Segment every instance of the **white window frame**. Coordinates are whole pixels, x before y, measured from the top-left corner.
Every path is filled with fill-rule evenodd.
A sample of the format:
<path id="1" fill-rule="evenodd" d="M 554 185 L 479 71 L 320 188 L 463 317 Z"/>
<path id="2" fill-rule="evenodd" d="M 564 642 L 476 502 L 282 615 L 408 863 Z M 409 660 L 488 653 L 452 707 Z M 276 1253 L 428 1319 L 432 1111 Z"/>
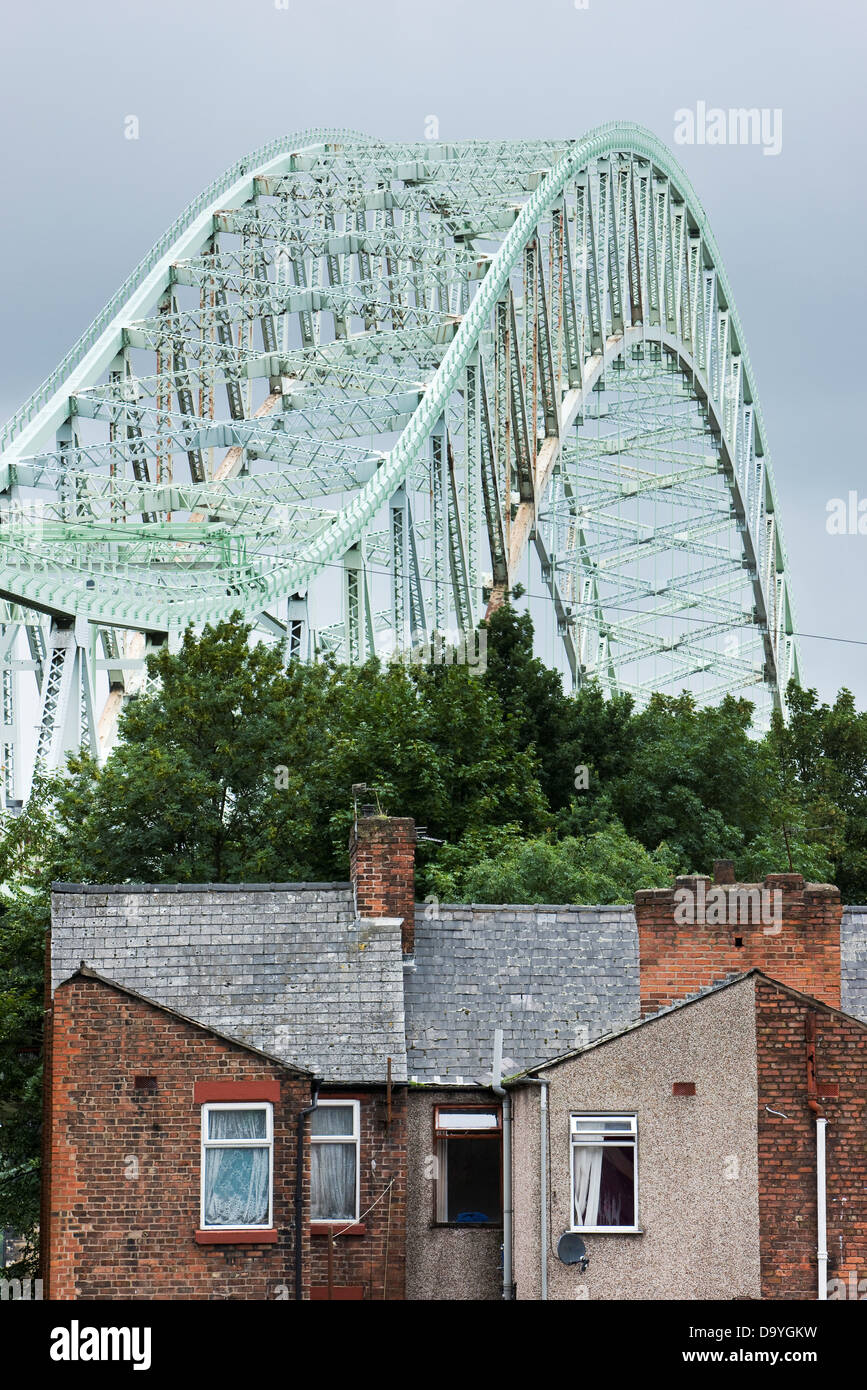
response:
<path id="1" fill-rule="evenodd" d="M 312 1146 L 329 1143 L 355 1144 L 355 1210 L 352 1218 L 344 1217 L 328 1218 L 311 1215 L 310 1219 L 313 1224 L 341 1226 L 350 1221 L 357 1223 L 360 1218 L 360 1100 L 334 1098 L 318 1099 L 316 1109 L 339 1108 L 352 1108 L 353 1118 L 353 1131 L 351 1135 L 316 1135 L 311 1132 L 310 1137 L 312 1170 Z M 311 1190 L 311 1208 L 312 1206 L 312 1188 Z"/>
<path id="2" fill-rule="evenodd" d="M 210 1231 L 255 1230 L 273 1229 L 273 1103 L 252 1101 L 234 1102 L 212 1101 L 201 1105 L 200 1229 Z M 269 1169 L 267 1220 L 263 1223 L 243 1224 L 205 1223 L 205 1182 L 207 1150 L 217 1148 L 267 1148 Z M 217 1140 L 209 1138 L 209 1117 L 211 1112 L 224 1110 L 256 1110 L 265 1112 L 265 1137 L 246 1139 L 234 1139 Z"/>
<path id="3" fill-rule="evenodd" d="M 633 1234 L 642 1232 L 639 1224 L 638 1143 L 638 1130 L 637 1113 L 571 1112 L 569 1123 L 570 1155 L 569 1161 L 570 1175 L 570 1231 L 583 1234 Z M 574 1154 L 579 1147 L 633 1147 L 633 1204 L 634 1224 L 626 1226 L 597 1225 L 591 1226 L 580 1226 L 575 1224 L 575 1189 Z M 588 1128 L 577 1133 L 576 1120 L 585 1125 L 591 1121 L 610 1122 L 616 1120 L 622 1121 L 626 1128 L 620 1133 L 600 1129 L 596 1133 Z M 607 1143 L 601 1141 L 603 1134 Z"/>

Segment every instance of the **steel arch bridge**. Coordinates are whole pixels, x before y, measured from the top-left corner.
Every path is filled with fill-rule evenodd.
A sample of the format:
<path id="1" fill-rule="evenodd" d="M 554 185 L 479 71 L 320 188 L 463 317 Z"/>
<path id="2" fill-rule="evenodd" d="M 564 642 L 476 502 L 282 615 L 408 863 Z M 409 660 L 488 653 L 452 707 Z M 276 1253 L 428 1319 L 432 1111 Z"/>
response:
<path id="1" fill-rule="evenodd" d="M 302 659 L 329 652 L 348 662 L 407 649 L 436 633 L 465 634 L 519 582 L 535 621 L 539 651 L 576 687 L 590 679 L 645 699 L 651 691 L 691 689 L 702 702 L 743 690 L 767 710 L 800 673 L 786 561 L 762 416 L 740 322 L 713 234 L 691 184 L 664 145 L 639 126 L 612 122 L 574 141 L 388 144 L 350 131 L 315 129 L 273 142 L 231 167 L 169 228 L 47 380 L 0 431 L 0 645 L 2 649 L 4 797 L 25 795 L 33 768 L 57 767 L 70 747 L 110 748 L 124 697 L 142 686 L 146 652 L 184 629 L 240 611 Z"/>

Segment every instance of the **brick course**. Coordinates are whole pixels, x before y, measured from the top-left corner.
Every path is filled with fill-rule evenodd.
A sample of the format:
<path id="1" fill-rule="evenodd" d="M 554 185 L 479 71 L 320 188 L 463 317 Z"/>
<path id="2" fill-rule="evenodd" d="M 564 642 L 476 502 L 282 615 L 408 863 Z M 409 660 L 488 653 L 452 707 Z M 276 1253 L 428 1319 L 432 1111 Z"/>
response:
<path id="1" fill-rule="evenodd" d="M 817 1090 L 820 1112 L 827 1117 L 826 1147 L 828 1279 L 867 1278 L 867 1025 L 794 994 L 759 976 L 756 980 L 760 1255 L 763 1299 L 816 1300 L 817 1289 L 816 1122 L 807 1104 L 806 1024 L 808 1013 L 815 1013 Z"/>
<path id="2" fill-rule="evenodd" d="M 697 893 L 699 878 L 678 878 L 673 889 L 646 890 L 636 893 L 635 908 L 639 940 L 641 1013 L 643 1017 L 732 975 L 757 968 L 797 990 L 839 1008 L 841 1000 L 841 906 L 839 890 L 831 885 L 806 884 L 799 874 L 768 875 L 763 884 L 725 885 L 726 895 L 732 889 L 778 891 L 782 894 L 782 917 L 779 931 L 771 930 L 761 920 L 715 925 L 703 922 L 682 923 L 675 920 L 677 890 L 685 887 Z M 703 880 L 707 894 L 712 888 L 710 879 Z"/>
<path id="3" fill-rule="evenodd" d="M 350 836 L 350 873 L 355 892 L 357 912 L 360 917 L 402 917 L 402 946 L 404 954 L 412 955 L 414 948 L 415 901 L 414 889 L 415 825 L 411 818 L 390 818 L 382 816 L 365 816 L 356 821 Z"/>

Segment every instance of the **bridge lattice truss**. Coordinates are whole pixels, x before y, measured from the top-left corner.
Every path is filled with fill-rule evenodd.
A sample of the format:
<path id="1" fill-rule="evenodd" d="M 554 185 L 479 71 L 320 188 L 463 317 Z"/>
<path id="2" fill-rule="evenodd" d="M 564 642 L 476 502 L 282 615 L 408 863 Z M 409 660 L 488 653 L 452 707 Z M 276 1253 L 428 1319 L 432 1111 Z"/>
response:
<path id="1" fill-rule="evenodd" d="M 778 706 L 799 668 L 785 557 L 762 418 L 738 315 L 707 218 L 689 182 L 664 146 L 645 130 L 616 122 L 575 141 L 386 144 L 351 132 L 316 130 L 275 142 L 230 169 L 169 229 L 47 381 L 0 432 L 0 610 L 3 689 L 3 795 L 21 797 L 33 767 L 57 767 L 70 747 L 109 748 L 124 696 L 142 685 L 146 651 L 186 627 L 241 611 L 303 659 L 328 651 L 352 663 L 443 633 L 467 632 L 519 581 L 535 619 L 540 650 L 577 686 L 591 678 L 637 695 L 691 688 L 702 701 L 740 690 Z"/>

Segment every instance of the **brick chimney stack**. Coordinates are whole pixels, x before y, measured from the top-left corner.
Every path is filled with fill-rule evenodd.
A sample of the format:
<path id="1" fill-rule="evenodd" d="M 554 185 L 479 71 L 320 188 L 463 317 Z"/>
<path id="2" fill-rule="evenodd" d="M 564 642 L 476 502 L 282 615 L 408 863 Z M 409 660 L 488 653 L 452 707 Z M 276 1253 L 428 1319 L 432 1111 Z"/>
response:
<path id="1" fill-rule="evenodd" d="M 740 972 L 757 967 L 784 984 L 839 1009 L 841 986 L 841 956 L 840 933 L 842 910 L 839 889 L 832 885 L 806 883 L 800 874 L 769 874 L 762 883 L 735 883 L 732 862 L 720 860 L 714 864 L 714 881 L 703 875 L 676 878 L 673 888 L 639 891 L 634 898 L 639 941 L 641 1013 L 643 1017 Z"/>
<path id="2" fill-rule="evenodd" d="M 364 807 L 349 836 L 350 873 L 356 897 L 357 910 L 360 917 L 402 917 L 402 946 L 405 956 L 414 953 L 414 912 L 415 902 L 414 869 L 416 835 L 414 821 L 410 818 L 392 818 L 370 813 L 373 808 Z"/>

